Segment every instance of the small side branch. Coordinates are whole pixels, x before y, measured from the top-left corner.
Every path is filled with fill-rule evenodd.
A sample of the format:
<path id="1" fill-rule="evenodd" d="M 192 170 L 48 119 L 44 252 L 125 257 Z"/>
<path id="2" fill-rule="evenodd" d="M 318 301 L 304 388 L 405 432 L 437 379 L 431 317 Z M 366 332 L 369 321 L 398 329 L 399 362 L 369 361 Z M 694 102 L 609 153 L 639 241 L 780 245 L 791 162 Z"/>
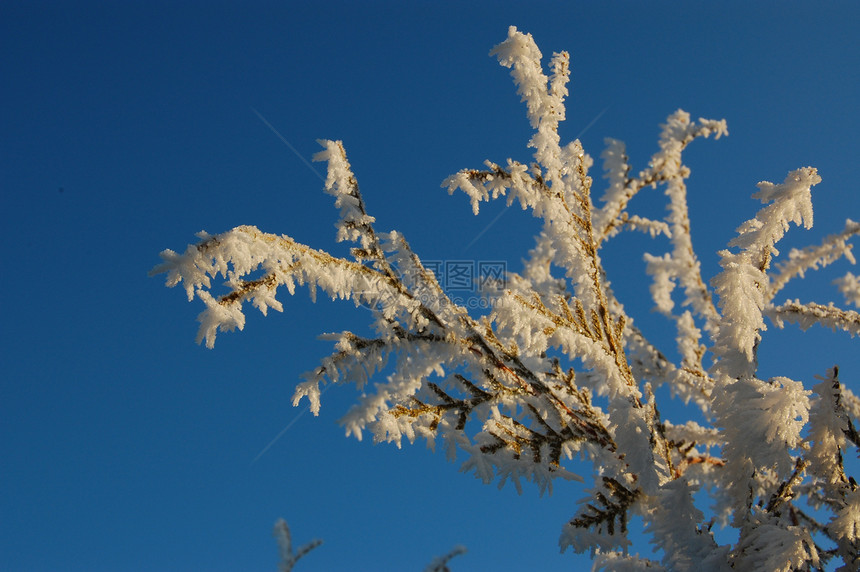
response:
<path id="1" fill-rule="evenodd" d="M 595 494 L 596 503 L 587 505 L 584 513 L 570 521 L 570 525 L 577 528 L 589 529 L 593 528 L 600 533 L 605 533 L 611 536 L 615 534 L 617 528 L 623 535 L 627 530 L 627 512 L 639 496 L 639 491 L 629 489 L 613 478 L 603 477 L 603 486 L 607 493 L 598 490 Z"/>
<path id="2" fill-rule="evenodd" d="M 802 303 L 798 300 L 792 300 L 778 306 L 772 306 L 765 309 L 763 313 L 779 327 L 783 327 L 785 322 L 796 323 L 803 331 L 816 324 L 831 328 L 835 331 L 844 330 L 853 336 L 860 333 L 860 313 L 855 311 L 842 309 L 832 304 L 824 305 L 812 302 Z"/>
<path id="3" fill-rule="evenodd" d="M 291 572 L 297 561 L 322 544 L 322 540 L 316 539 L 300 547 L 294 553 L 292 543 L 291 533 L 287 524 L 283 519 L 279 519 L 274 526 L 273 534 L 277 540 L 280 554 L 279 572 Z"/>

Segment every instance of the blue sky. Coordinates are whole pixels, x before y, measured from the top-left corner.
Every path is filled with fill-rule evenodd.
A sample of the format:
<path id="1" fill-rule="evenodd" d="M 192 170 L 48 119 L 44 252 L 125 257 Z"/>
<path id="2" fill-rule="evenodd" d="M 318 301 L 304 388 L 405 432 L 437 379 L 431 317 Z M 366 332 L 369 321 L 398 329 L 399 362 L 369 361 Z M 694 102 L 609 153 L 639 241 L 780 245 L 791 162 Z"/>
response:
<path id="1" fill-rule="evenodd" d="M 562 49 L 572 53 L 572 84 L 563 139 L 581 135 L 586 150 L 597 159 L 606 136 L 625 140 L 635 169 L 644 166 L 656 146 L 659 124 L 679 106 L 696 117 L 727 118 L 730 137 L 696 142 L 687 152 L 693 238 L 708 277 L 717 270 L 717 252 L 759 207 L 750 197 L 758 180 L 782 181 L 788 171 L 812 164 L 824 178 L 814 192 L 816 227 L 789 233 L 784 246 L 804 246 L 842 228 L 845 217 L 860 218 L 856 170 L 860 127 L 860 46 L 856 38 L 857 3 L 640 3 L 326 3 L 120 2 L 4 2 L 0 8 L 0 217 L 3 313 L 0 400 L 0 569 L 15 571 L 276 570 L 277 550 L 270 529 L 279 516 L 289 521 L 298 544 L 319 536 L 326 541 L 297 570 L 417 570 L 458 543 L 470 551 L 452 562 L 455 570 L 571 570 L 584 560 L 556 548 L 561 525 L 575 514 L 580 487 L 560 485 L 552 497 L 483 485 L 420 444 L 402 449 L 345 439 L 336 422 L 356 396 L 350 386 L 327 391 L 319 419 L 290 406 L 294 382 L 332 348 L 317 333 L 364 328 L 370 314 L 347 303 L 310 302 L 304 292 L 284 301 L 284 315 L 250 316 L 245 332 L 220 336 L 213 351 L 194 344 L 198 307 L 147 274 L 163 248 L 182 249 L 202 229 L 215 233 L 246 223 L 342 254 L 332 228 L 337 215 L 316 174 L 268 129 L 255 109 L 307 160 L 318 150 L 317 138 L 342 139 L 378 229 L 400 229 L 425 259 L 509 260 L 514 271 L 532 243 L 537 220 L 513 208 L 466 248 L 503 209 L 503 203 L 489 205 L 475 218 L 464 195 L 449 197 L 439 183 L 456 170 L 510 157 L 528 161 L 529 126 L 507 71 L 487 55 L 513 25 L 533 35 L 546 57 Z M 821 330 L 800 336 L 792 329 L 774 334 L 762 349 L 762 373 L 811 380 L 838 362 L 844 381 L 860 392 L 858 341 Z M 605 256 L 616 291 L 641 326 L 658 338 L 671 330 L 650 312 L 639 242 L 619 240 Z M 824 302 L 840 299 L 829 281 L 850 269 L 844 262 L 787 295 Z M 285 435 L 254 463 L 256 455 L 291 421 Z"/>

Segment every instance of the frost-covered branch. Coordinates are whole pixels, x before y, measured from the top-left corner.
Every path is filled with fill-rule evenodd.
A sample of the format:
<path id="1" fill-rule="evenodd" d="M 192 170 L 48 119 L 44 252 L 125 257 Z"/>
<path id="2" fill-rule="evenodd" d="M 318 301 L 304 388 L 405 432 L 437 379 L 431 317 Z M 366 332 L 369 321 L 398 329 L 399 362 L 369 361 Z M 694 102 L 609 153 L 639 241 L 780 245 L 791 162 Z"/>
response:
<path id="1" fill-rule="evenodd" d="M 316 539 L 300 547 L 294 552 L 293 550 L 291 532 L 288 525 L 283 519 L 279 519 L 274 526 L 273 534 L 277 540 L 280 555 L 279 572 L 291 572 L 297 561 L 322 544 L 322 540 Z"/>
<path id="2" fill-rule="evenodd" d="M 803 278 L 807 271 L 825 267 L 844 257 L 852 263 L 856 263 L 852 250 L 853 245 L 847 241 L 860 233 L 860 224 L 849 219 L 846 223 L 845 228 L 842 232 L 826 237 L 820 245 L 790 251 L 788 260 L 777 264 L 778 273 L 772 276 L 767 297 L 771 301 L 794 277 Z M 842 291 L 846 294 L 846 299 L 852 301 L 848 293 L 849 287 Z M 846 283 L 845 277 L 841 283 Z M 849 272 L 848 276 L 852 276 Z"/>
<path id="3" fill-rule="evenodd" d="M 315 539 L 293 551 L 291 532 L 289 527 L 283 519 L 279 519 L 274 526 L 273 534 L 278 543 L 280 558 L 278 568 L 280 572 L 292 572 L 297 562 L 311 551 L 323 544 L 323 540 Z M 444 555 L 433 559 L 425 568 L 425 572 L 450 572 L 448 562 L 455 557 L 467 553 L 466 547 L 455 546 L 451 551 Z"/>
<path id="4" fill-rule="evenodd" d="M 726 121 L 698 119 L 679 109 L 662 126 L 657 151 L 636 175 L 623 143 L 609 139 L 603 157 L 606 187 L 595 204 L 591 159 L 578 140 L 563 144 L 558 127 L 564 119 L 571 58 L 565 51 L 554 54 L 546 73 L 534 38 L 511 27 L 507 39 L 490 52 L 511 74 L 533 130 L 531 160 L 487 161 L 482 169 L 463 169 L 442 181 L 450 193 L 463 190 L 476 214 L 481 202 L 505 197 L 542 220 L 542 228 L 519 273 L 511 272 L 491 291 L 491 311 L 479 317 L 453 300 L 399 231 L 378 232 L 341 142 L 324 140 L 315 160 L 327 162 L 326 188 L 340 211 L 335 239 L 354 243 L 349 260 L 246 225 L 218 235 L 203 234 L 181 254 L 165 249 L 153 274 L 166 274 L 167 286 L 184 285 L 188 299 L 203 302 L 198 340 L 213 348 L 217 332 L 245 328 L 245 302 L 263 312 L 283 309 L 277 295 L 302 287 L 370 309 L 370 333 L 343 332 L 325 335 L 335 349 L 295 387 L 294 406 L 307 398 L 315 415 L 320 411 L 323 383 L 353 384 L 361 395 L 340 421 L 349 437 L 370 433 L 376 442 L 426 441 L 486 483 L 513 484 L 521 493 L 524 480 L 549 493 L 559 481 L 582 481 L 582 464 L 590 464 L 595 485 L 561 533 L 560 546 L 595 555 L 595 570 L 815 570 L 835 558 L 855 570 L 860 560 L 860 491 L 843 463 L 844 452 L 859 445 L 860 400 L 840 381 L 835 367 L 814 388 L 786 376 L 759 379 L 757 356 L 768 318 L 774 324 L 822 325 L 853 335 L 860 332 L 860 313 L 828 303 L 790 301 L 777 305 L 772 300 L 791 281 L 852 256 L 852 241 L 860 232 L 860 224 L 849 220 L 842 231 L 780 260 L 776 245 L 791 225 L 812 226 L 812 187 L 822 181 L 814 167 L 792 170 L 781 184 L 759 183 L 755 198 L 765 204 L 718 256 L 722 271 L 708 282 L 693 244 L 687 199 L 689 172 L 681 157 L 694 139 L 727 135 Z M 668 238 L 668 251 L 645 256 L 653 303 L 675 328 L 674 344 L 647 338 L 613 290 L 601 250 L 608 240 L 627 229 Z M 639 516 L 661 561 L 630 556 L 627 530 Z M 663 189 L 667 207 L 662 219 L 637 214 L 635 196 L 649 187 Z M 849 272 L 834 282 L 849 304 L 860 305 L 860 280 Z M 699 414 L 685 420 L 662 402 L 662 387 L 673 399 L 696 404 Z M 288 567 L 310 548 L 293 555 L 287 525 L 279 523 L 276 529 Z M 737 543 L 720 545 L 710 531 L 717 523 L 737 529 Z M 706 493 L 714 504 L 709 519 L 698 506 Z M 443 571 L 456 550 L 430 565 Z"/>
<path id="5" fill-rule="evenodd" d="M 457 546 L 448 553 L 442 556 L 436 558 L 425 568 L 425 572 L 450 572 L 448 562 L 455 557 L 466 553 L 467 551 L 465 547 L 461 546 Z"/>
<path id="6" fill-rule="evenodd" d="M 767 272 L 773 256 L 778 254 L 775 244 L 783 237 L 791 222 L 810 228 L 812 223 L 811 187 L 821 181 L 815 168 L 805 168 L 791 172 L 781 185 L 765 182 L 759 183 L 759 192 L 752 196 L 769 205 L 757 212 L 756 217 L 745 222 L 738 230 L 738 235 L 728 246 L 740 248 L 740 252 L 720 251 L 722 271 L 713 281 L 722 313 L 719 328 L 714 337 L 714 353 L 718 359 L 717 371 L 732 378 L 755 374 L 755 349 L 761 338 L 760 332 L 765 329 L 762 312 L 765 307 L 769 282 Z"/>
<path id="7" fill-rule="evenodd" d="M 842 330 L 854 335 L 860 333 L 860 313 L 854 311 L 840 309 L 832 304 L 824 305 L 813 303 L 801 304 L 797 299 L 778 306 L 769 307 L 766 311 L 766 315 L 779 327 L 783 327 L 784 322 L 792 322 L 797 324 L 801 329 L 805 330 L 814 325 L 818 324 L 836 330 Z"/>

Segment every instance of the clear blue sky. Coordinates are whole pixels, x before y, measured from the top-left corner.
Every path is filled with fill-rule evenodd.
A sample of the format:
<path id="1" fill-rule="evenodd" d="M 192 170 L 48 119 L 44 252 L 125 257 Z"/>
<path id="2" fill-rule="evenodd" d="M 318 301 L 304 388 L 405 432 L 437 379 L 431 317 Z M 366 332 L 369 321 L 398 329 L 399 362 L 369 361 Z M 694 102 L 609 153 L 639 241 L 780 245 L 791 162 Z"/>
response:
<path id="1" fill-rule="evenodd" d="M 326 3 L 122 2 L 3 2 L 0 8 L 0 229 L 3 247 L 0 408 L 0 569 L 12 571 L 276 570 L 277 557 L 271 527 L 279 516 L 289 521 L 298 544 L 319 536 L 327 542 L 302 561 L 298 570 L 417 570 L 458 543 L 470 551 L 452 562 L 455 570 L 572 570 L 584 562 L 556 548 L 561 525 L 574 515 L 581 488 L 560 484 L 552 498 L 484 486 L 420 444 L 402 449 L 345 439 L 337 421 L 355 397 L 353 388 L 334 388 L 324 395 L 321 417 L 302 416 L 263 457 L 252 460 L 300 412 L 289 405 L 295 381 L 332 348 L 314 337 L 321 332 L 363 327 L 370 314 L 349 304 L 310 303 L 304 291 L 285 301 L 285 314 L 251 317 L 244 333 L 220 335 L 214 351 L 193 344 L 199 307 L 146 274 L 163 248 L 182 249 L 201 228 L 214 233 L 247 223 L 340 253 L 332 228 L 337 215 L 317 176 L 252 112 L 256 109 L 307 159 L 318 150 L 317 138 L 342 139 L 379 229 L 402 229 L 418 253 L 429 259 L 508 259 L 516 271 L 538 223 L 512 208 L 467 251 L 465 247 L 504 207 L 494 203 L 474 218 L 464 195 L 449 196 L 438 184 L 456 170 L 510 157 L 528 161 L 528 123 L 507 71 L 487 55 L 513 25 L 534 35 L 546 58 L 559 49 L 572 52 L 572 85 L 563 137 L 570 140 L 598 118 L 581 138 L 588 152 L 599 158 L 604 136 L 626 140 L 634 167 L 642 168 L 655 149 L 659 123 L 679 106 L 696 117 L 727 118 L 729 138 L 696 142 L 688 151 L 694 240 L 708 276 L 716 272 L 716 253 L 760 206 L 749 198 L 759 180 L 781 182 L 790 169 L 816 165 L 824 181 L 814 190 L 815 229 L 791 231 L 785 245 L 801 246 L 842 228 L 845 217 L 860 218 L 857 178 L 860 86 L 859 4 L 740 2 L 711 7 L 709 3 L 522 3 Z M 812 381 L 812 376 L 839 362 L 844 381 L 860 392 L 858 341 L 818 330 L 800 338 L 790 329 L 761 350 L 765 373 Z M 669 331 L 650 311 L 640 252 L 619 241 L 609 275 L 637 322 L 657 336 Z M 822 303 L 840 298 L 828 281 L 850 269 L 844 261 L 830 274 L 810 277 Z M 808 288 L 788 293 L 810 301 Z"/>

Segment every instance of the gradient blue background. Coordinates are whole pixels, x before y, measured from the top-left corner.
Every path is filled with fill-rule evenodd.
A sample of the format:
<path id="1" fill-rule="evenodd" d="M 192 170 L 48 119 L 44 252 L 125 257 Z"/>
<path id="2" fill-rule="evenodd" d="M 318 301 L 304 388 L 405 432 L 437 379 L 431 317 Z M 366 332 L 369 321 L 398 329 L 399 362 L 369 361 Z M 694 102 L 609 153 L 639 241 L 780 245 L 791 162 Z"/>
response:
<path id="1" fill-rule="evenodd" d="M 356 396 L 349 386 L 327 391 L 319 419 L 305 413 L 256 463 L 252 459 L 302 410 L 290 407 L 294 382 L 332 348 L 317 333 L 364 327 L 370 314 L 347 303 L 309 302 L 305 292 L 284 300 L 285 312 L 265 319 L 251 311 L 245 332 L 220 336 L 213 351 L 194 345 L 198 306 L 146 274 L 163 248 L 182 249 L 200 229 L 215 233 L 246 223 L 342 254 L 346 248 L 333 242 L 336 213 L 318 178 L 251 110 L 257 109 L 306 159 L 319 149 L 316 138 L 343 139 L 378 229 L 400 229 L 426 259 L 507 259 L 516 271 L 539 223 L 513 208 L 469 248 L 465 248 L 504 208 L 503 202 L 486 206 L 476 219 L 462 194 L 449 198 L 439 182 L 460 168 L 531 157 L 528 122 L 509 75 L 487 55 L 513 25 L 533 34 L 544 55 L 570 50 L 573 76 L 563 139 L 581 135 L 586 149 L 597 160 L 607 135 L 627 141 L 634 168 L 642 168 L 655 149 L 660 123 L 679 106 L 696 117 L 727 118 L 730 137 L 696 142 L 687 153 L 693 238 L 708 278 L 717 271 L 717 252 L 761 205 L 749 199 L 760 179 L 781 182 L 789 170 L 812 164 L 824 178 L 814 192 L 816 228 L 792 231 L 783 245 L 804 246 L 842 228 L 845 217 L 860 218 L 857 172 L 860 92 L 857 3 L 606 3 L 328 3 L 120 2 L 3 2 L 0 6 L 0 231 L 2 238 L 0 397 L 0 569 L 12 571 L 276 570 L 277 552 L 270 528 L 279 516 L 288 520 L 299 544 L 319 536 L 327 542 L 301 562 L 297 570 L 417 570 L 458 543 L 470 549 L 451 563 L 455 570 L 574 570 L 587 566 L 587 558 L 557 552 L 560 526 L 575 514 L 582 487 L 560 483 L 553 497 L 487 487 L 419 444 L 402 449 L 346 439 L 336 422 Z M 800 336 L 792 329 L 768 332 L 762 351 L 762 375 L 784 375 L 807 382 L 839 362 L 844 382 L 860 392 L 858 341 L 819 329 Z M 651 312 L 638 239 L 618 238 L 604 254 L 615 289 L 639 324 L 671 350 L 671 328 Z M 803 300 L 843 301 L 829 282 L 850 268 L 843 262 L 785 293 Z M 660 201 L 643 198 L 643 206 L 659 213 Z M 599 159 L 593 173 L 602 190 Z"/>

